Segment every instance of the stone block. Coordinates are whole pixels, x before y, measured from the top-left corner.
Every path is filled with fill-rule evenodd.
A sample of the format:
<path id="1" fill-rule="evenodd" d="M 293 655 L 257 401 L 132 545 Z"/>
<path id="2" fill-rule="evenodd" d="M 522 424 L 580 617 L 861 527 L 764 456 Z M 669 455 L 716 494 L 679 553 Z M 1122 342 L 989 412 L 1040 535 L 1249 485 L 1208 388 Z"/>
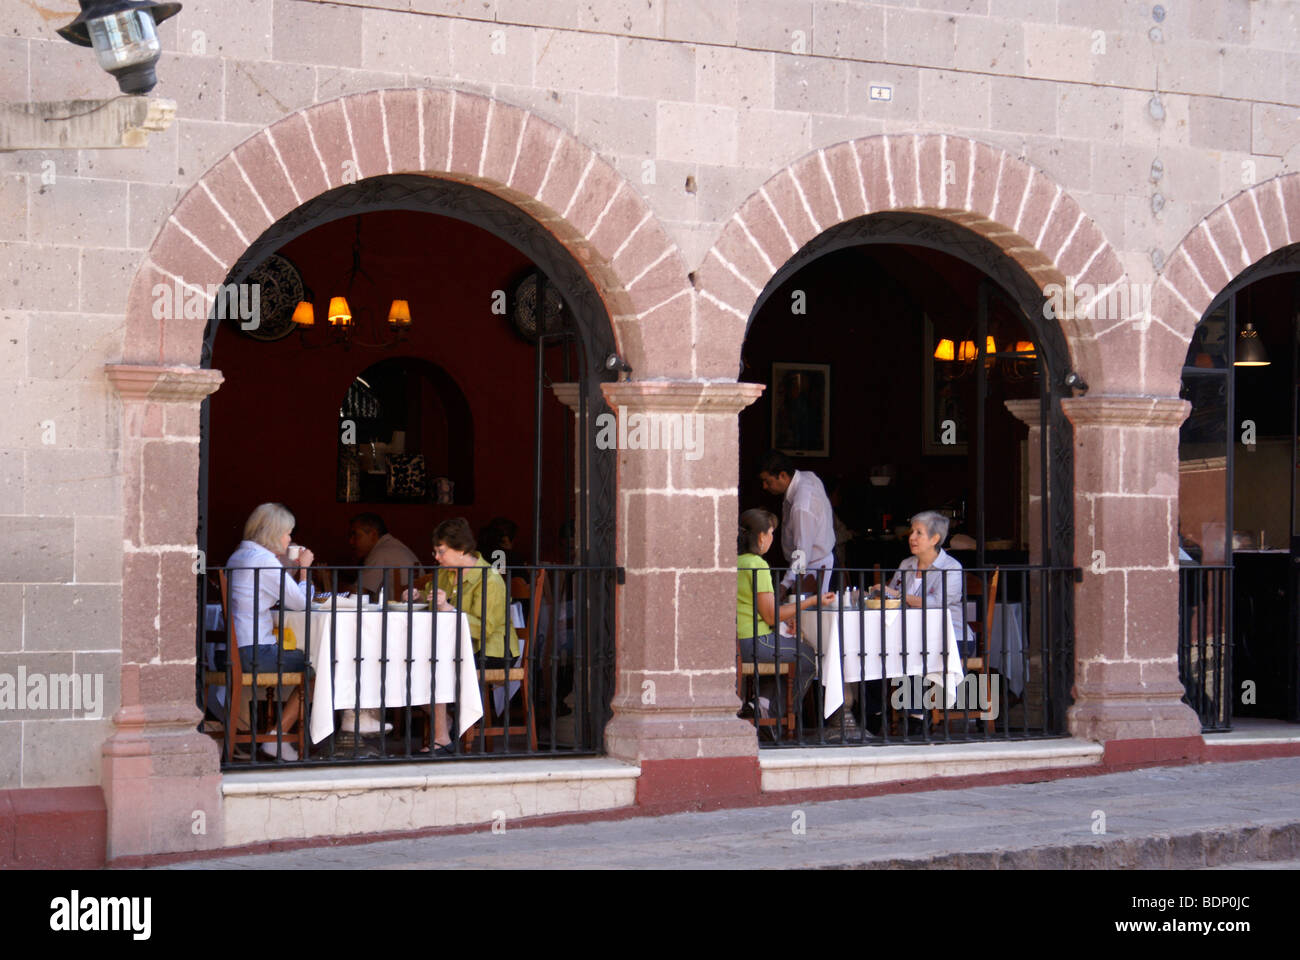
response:
<path id="1" fill-rule="evenodd" d="M 1092 155 L 1091 144 L 1085 141 L 1053 137 L 1027 137 L 1025 159 L 1042 169 L 1053 181 L 1072 194 L 1089 190 L 1092 182 Z M 1088 202 L 1079 199 L 1099 222 L 1118 208 L 1103 197 L 1093 195 L 1088 198 Z M 1122 235 L 1122 215 L 1113 238 L 1118 242 Z"/>
<path id="2" fill-rule="evenodd" d="M 1249 103 L 1209 97 L 1191 97 L 1189 104 L 1189 142 L 1192 147 L 1222 150 L 1251 152 L 1252 110 Z"/>
<path id="3" fill-rule="evenodd" d="M 827 113 L 841 113 L 845 111 L 848 70 L 848 65 L 840 61 L 817 58 L 783 57 L 776 58 L 774 69 L 773 105 L 779 110 L 812 111 Z"/>
<path id="4" fill-rule="evenodd" d="M 956 18 L 945 13 L 905 9 L 887 9 L 885 15 L 886 59 L 892 62 L 952 69 L 955 65 L 956 33 Z"/>
<path id="5" fill-rule="evenodd" d="M 329 66 L 316 67 L 316 102 L 323 102 L 349 95 L 387 89 L 396 89 L 404 86 L 406 75 L 402 73 L 352 69 Z"/>
<path id="6" fill-rule="evenodd" d="M 850 115 L 860 115 L 876 122 L 883 122 L 888 129 L 895 129 L 895 124 L 911 124 L 920 119 L 920 105 L 921 71 L 914 67 L 875 63 L 850 63 L 845 108 Z M 890 99 L 883 101 L 870 99 L 871 86 L 886 86 L 890 88 Z M 815 107 L 820 112 L 825 112 L 825 108 Z"/>
<path id="7" fill-rule="evenodd" d="M 457 20 L 450 24 L 451 69 L 456 74 L 472 77 L 481 82 L 507 83 L 523 86 L 534 86 L 534 61 L 541 49 L 534 50 L 534 31 L 527 28 Z M 605 82 L 606 90 L 613 75 L 612 70 Z"/>
<path id="8" fill-rule="evenodd" d="M 996 77 L 991 79 L 991 126 L 997 129 L 1031 134 L 1050 135 L 1057 133 L 1058 85 L 1050 81 L 1027 80 L 1014 77 Z"/>
<path id="9" fill-rule="evenodd" d="M 26 508 L 34 513 L 50 516 L 63 516 L 81 512 L 93 515 L 111 515 L 121 510 L 118 457 L 114 452 L 85 450 L 54 450 L 45 448 L 27 451 Z"/>
<path id="10" fill-rule="evenodd" d="M 682 44 L 658 42 L 636 38 L 619 38 L 617 49 L 618 75 L 618 93 L 624 96 L 681 101 L 695 100 L 698 48 Z"/>
<path id="11" fill-rule="evenodd" d="M 193 56 L 185 54 L 163 53 L 157 65 L 157 72 L 160 79 L 158 94 L 176 102 L 178 117 L 218 121 L 224 119 L 225 61 L 209 56 Z"/>
<path id="12" fill-rule="evenodd" d="M 225 123 L 215 123 L 204 121 L 180 121 L 177 125 L 179 129 L 179 140 L 177 158 L 177 173 L 182 182 L 190 182 L 202 176 L 244 141 L 260 132 L 258 125 Z"/>
<path id="13" fill-rule="evenodd" d="M 811 128 L 812 146 L 823 147 L 842 143 L 860 138 L 880 135 L 884 129 L 884 121 L 875 119 L 870 119 L 860 116 L 837 116 L 812 114 L 811 119 Z M 854 97 L 854 88 L 850 87 L 850 98 Z"/>
<path id="14" fill-rule="evenodd" d="M 121 607 L 120 587 L 116 585 L 60 585 L 38 584 L 25 587 L 25 632 L 28 648 L 50 651 L 120 651 Z"/>
<path id="15" fill-rule="evenodd" d="M 721 45 L 736 45 L 738 33 L 738 0 L 664 0 L 664 39 L 689 41 Z"/>
<path id="16" fill-rule="evenodd" d="M 1021 23 L 979 16 L 962 16 L 957 18 L 955 33 L 955 67 L 959 69 L 1015 76 L 1023 73 L 1025 60 L 1024 37 L 1026 27 Z"/>
<path id="17" fill-rule="evenodd" d="M 33 99 L 30 94 L 28 54 L 28 40 L 24 37 L 0 37 L 0 88 L 6 91 L 8 97 L 17 102 L 24 102 Z"/>
<path id="18" fill-rule="evenodd" d="M 1300 143 L 1300 108 L 1266 103 L 1256 103 L 1252 105 L 1241 105 L 1244 111 L 1248 107 L 1250 111 L 1250 133 L 1249 146 L 1243 148 L 1238 141 L 1231 146 L 1224 145 L 1222 149 L 1242 150 L 1261 155 L 1284 156 Z"/>
<path id="19" fill-rule="evenodd" d="M 22 722 L 10 720 L 0 720 L 0 755 L 6 758 L 5 762 L 0 763 L 0 790 L 18 789 L 21 785 L 21 774 Z M 1 833 L 0 839 L 7 839 Z"/>
<path id="20" fill-rule="evenodd" d="M 219 5 L 195 4 L 184 8 L 184 16 L 174 21 L 179 29 L 178 48 L 181 53 L 238 61 L 267 61 L 272 59 L 272 22 L 274 5 L 261 0 L 225 0 Z"/>
<path id="21" fill-rule="evenodd" d="M 607 36 L 556 31 L 552 33 L 540 32 L 535 37 L 536 58 L 534 82 L 537 86 L 561 90 L 571 90 L 590 93 L 605 93 L 609 91 L 612 78 L 617 77 L 617 39 Z"/>
<path id="22" fill-rule="evenodd" d="M 102 760 L 101 752 L 104 741 L 114 732 L 111 717 L 96 720 L 82 719 L 28 721 L 23 725 L 23 787 L 54 787 L 92 785 L 99 784 Z"/>
<path id="23" fill-rule="evenodd" d="M 609 33 L 629 33 L 641 36 L 657 37 L 662 34 L 664 0 L 582 0 L 578 4 L 578 25 L 580 29 Z"/>
<path id="24" fill-rule="evenodd" d="M 809 152 L 811 148 L 811 119 L 807 113 L 794 111 L 744 110 L 738 114 L 738 142 L 744 144 L 743 159 L 746 165 L 765 171 L 781 170 Z M 753 185 L 757 189 L 761 182 Z"/>
<path id="25" fill-rule="evenodd" d="M 883 60 L 885 55 L 884 10 L 874 5 L 869 6 L 841 0 L 817 0 L 813 4 L 812 52 L 816 55 L 851 60 Z"/>
<path id="26" fill-rule="evenodd" d="M 1096 70 L 1099 54 L 1093 52 L 1097 43 L 1092 30 L 1064 25 L 1045 25 L 1026 28 L 1024 37 L 1025 53 L 1025 72 L 1027 76 L 1078 83 L 1091 81 L 1100 74 Z M 1107 34 L 1105 38 L 1107 49 L 1115 42 L 1115 36 Z"/>
<path id="27" fill-rule="evenodd" d="M 16 652 L 22 648 L 23 636 L 23 617 L 24 613 L 23 598 L 24 586 L 17 584 L 0 584 L 0 652 Z"/>
<path id="28" fill-rule="evenodd" d="M 181 188 L 169 185 L 133 183 L 129 185 L 128 243 L 132 248 L 143 249 L 149 247 L 169 215 L 175 208 L 182 193 Z"/>
<path id="29" fill-rule="evenodd" d="M 578 94 L 576 135 L 600 153 L 620 153 L 650 156 L 654 154 L 656 143 L 656 104 L 648 99 Z"/>
<path id="30" fill-rule="evenodd" d="M 92 51 L 71 44 L 56 35 L 47 26 L 29 41 L 30 88 L 36 98 L 44 100 L 105 99 L 119 95 L 119 91 L 116 81 L 100 68 Z M 159 95 L 166 96 L 164 83 L 160 74 Z"/>
<path id="31" fill-rule="evenodd" d="M 1256 45 L 1249 46 L 1230 45 L 1221 48 L 1222 72 L 1222 82 L 1218 92 L 1225 97 L 1247 100 L 1264 100 L 1275 99 L 1277 79 L 1285 75 L 1287 61 L 1295 58 L 1295 47 L 1286 53 L 1279 50 L 1265 50 Z"/>
<path id="32" fill-rule="evenodd" d="M 461 17 L 492 20 L 497 14 L 497 0 L 410 0 L 409 7 L 415 12 Z"/>
<path id="33" fill-rule="evenodd" d="M 680 668 L 690 670 L 734 670 L 736 650 L 736 617 L 735 613 L 737 582 L 735 572 L 730 570 L 679 575 L 676 605 L 679 639 L 677 657 Z M 733 681 L 728 676 L 728 687 Z"/>
<path id="34" fill-rule="evenodd" d="M 712 569 L 716 564 L 717 522 L 715 497 L 680 494 L 628 494 L 626 499 L 628 515 L 628 546 L 627 565 L 633 569 L 659 568 L 668 565 L 684 569 Z M 628 451 L 628 456 L 667 458 L 664 451 Z"/>
<path id="35" fill-rule="evenodd" d="M 62 679 L 72 675 L 74 660 L 72 652 L 30 651 L 0 654 L 0 674 L 13 678 L 13 692 L 15 699 L 12 705 L 7 704 L 2 714 L 6 720 L 21 720 L 29 723 L 38 720 L 67 719 L 72 717 L 72 696 L 81 697 L 80 686 L 74 687 Z M 35 635 L 34 631 L 25 631 L 25 640 L 29 648 L 38 648 L 53 638 Z"/>
<path id="36" fill-rule="evenodd" d="M 28 225 L 28 176 L 21 174 L 9 174 L 0 177 L 0 234 L 15 242 L 29 240 Z"/>
<path id="37" fill-rule="evenodd" d="M 145 542 L 151 544 L 189 545 L 194 543 L 197 524 L 197 505 L 192 498 L 168 496 L 166 491 L 191 489 L 197 465 L 198 451 L 196 444 L 183 442 L 156 441 L 145 444 L 143 455 L 143 488 L 145 501 L 156 506 L 143 516 Z"/>
<path id="38" fill-rule="evenodd" d="M 6 348 L 0 351 L 0 380 L 19 381 L 27 378 L 29 341 L 29 332 L 32 314 L 22 311 L 2 311 L 0 315 L 0 344 L 7 344 Z M 21 509 L 5 511 L 11 513 L 22 513 Z"/>
<path id="39" fill-rule="evenodd" d="M 51 243 L 93 246 L 124 246 L 127 241 L 127 184 L 62 177 L 49 186 L 34 178 L 29 183 L 28 207 L 31 239 L 36 243 Z"/>
<path id="40" fill-rule="evenodd" d="M 74 566 L 74 521 L 69 517 L 34 517 L 0 516 L 0 542 L 6 543 L 6 549 L 0 557 L 0 582 L 17 583 L 65 583 L 73 580 Z"/>
<path id="41" fill-rule="evenodd" d="M 1124 97 L 1122 91 L 1110 88 L 1072 83 L 1061 83 L 1056 88 L 1058 96 L 1058 132 L 1063 136 L 1092 141 L 1102 141 L 1113 144 L 1123 129 L 1123 115 Z"/>
<path id="42" fill-rule="evenodd" d="M 362 12 L 362 69 L 378 71 L 438 75 L 448 72 L 450 57 L 450 22 L 442 18 L 412 15 L 402 11 L 371 9 Z"/>
<path id="43" fill-rule="evenodd" d="M 364 11 L 356 8 L 329 4 L 305 5 L 287 0 L 274 0 L 272 14 L 273 57 L 276 61 L 360 67 L 362 59 L 362 19 Z"/>
<path id="44" fill-rule="evenodd" d="M 625 635 L 638 637 L 641 642 L 620 652 L 620 670 L 639 670 L 662 671 L 676 669 L 678 619 L 675 611 L 669 617 L 664 614 L 676 601 L 678 574 L 671 572 L 638 572 L 630 568 L 619 609 Z"/>
<path id="45" fill-rule="evenodd" d="M 814 49 L 812 3 L 807 0 L 746 0 L 739 8 L 737 24 L 737 45 L 741 47 L 789 53 L 810 53 Z"/>
<path id="46" fill-rule="evenodd" d="M 162 553 L 160 564 L 161 578 L 160 584 L 161 609 L 159 613 L 160 656 L 164 662 L 191 661 L 195 658 L 196 608 L 193 592 L 196 576 L 193 571 L 194 553 L 191 549 Z"/>
<path id="47" fill-rule="evenodd" d="M 230 122 L 260 124 L 268 124 L 315 102 L 316 72 L 312 66 L 304 64 L 258 61 L 232 61 L 227 64 L 225 99 L 225 119 Z M 333 58 L 327 58 L 322 62 L 333 63 Z"/>
<path id="48" fill-rule="evenodd" d="M 734 164 L 738 160 L 737 111 L 725 107 L 702 104 L 662 103 L 658 104 L 657 125 L 658 156 L 671 161 Z"/>
<path id="49" fill-rule="evenodd" d="M 117 583 L 121 580 L 123 540 L 121 519 L 116 516 L 97 517 L 79 516 L 75 518 L 74 537 L 74 561 L 75 579 L 80 583 Z"/>
<path id="50" fill-rule="evenodd" d="M 735 48 L 705 46 L 695 49 L 695 99 L 701 102 L 748 108 L 771 108 L 774 102 L 774 74 L 776 57 L 770 53 Z"/>
<path id="51" fill-rule="evenodd" d="M 978 128 L 989 126 L 990 117 L 991 78 L 965 73 L 926 70 L 921 72 L 921 118 L 929 125 L 939 127 L 955 124 Z"/>
<path id="52" fill-rule="evenodd" d="M 85 329 L 76 332 L 64 331 L 84 343 L 95 353 L 102 353 L 106 361 L 115 351 L 119 356 L 124 333 L 122 318 L 126 304 L 121 298 L 123 292 L 128 290 L 142 260 L 139 250 L 86 247 L 81 250 L 80 270 L 81 282 L 81 314 L 75 322 L 86 322 Z M 77 377 L 93 373 L 90 368 L 72 367 L 71 357 L 52 367 L 60 373 L 55 374 L 42 373 L 37 365 L 31 364 L 31 376 L 68 376 L 74 369 Z M 108 320 L 103 313 L 110 313 L 118 328 L 114 331 L 102 325 Z M 104 343 L 92 347 L 100 339 Z"/>

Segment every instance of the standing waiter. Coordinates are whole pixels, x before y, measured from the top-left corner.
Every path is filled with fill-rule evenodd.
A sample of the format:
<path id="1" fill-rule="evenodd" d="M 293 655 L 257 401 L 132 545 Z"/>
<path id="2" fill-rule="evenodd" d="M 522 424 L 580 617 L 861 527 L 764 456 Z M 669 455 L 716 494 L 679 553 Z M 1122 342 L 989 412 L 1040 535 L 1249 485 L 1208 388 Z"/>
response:
<path id="1" fill-rule="evenodd" d="M 796 551 L 801 552 L 807 577 L 800 586 L 801 592 L 810 593 L 829 590 L 834 559 L 835 537 L 832 508 L 821 480 L 811 471 L 796 470 L 790 458 L 777 450 L 771 450 L 763 459 L 759 474 L 764 491 L 770 494 L 783 496 L 783 509 L 781 529 L 782 547 L 788 564 L 796 566 Z M 790 569 L 782 580 L 781 598 L 791 591 L 798 574 Z"/>

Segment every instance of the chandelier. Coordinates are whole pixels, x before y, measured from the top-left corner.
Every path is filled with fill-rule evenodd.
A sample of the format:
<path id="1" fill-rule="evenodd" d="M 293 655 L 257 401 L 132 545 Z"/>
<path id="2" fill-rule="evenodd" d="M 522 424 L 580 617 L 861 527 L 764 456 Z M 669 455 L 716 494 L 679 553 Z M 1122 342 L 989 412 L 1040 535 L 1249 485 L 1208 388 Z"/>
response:
<path id="1" fill-rule="evenodd" d="M 352 265 L 349 271 L 345 292 L 330 296 L 326 316 L 332 335 L 323 342 L 312 342 L 311 333 L 316 324 L 314 303 L 311 294 L 297 304 L 292 319 L 298 327 L 304 348 L 336 344 L 348 349 L 352 344 L 383 349 L 404 342 L 412 322 L 409 302 L 404 299 L 393 299 L 388 310 L 386 324 L 377 323 L 377 317 L 355 316 L 347 298 L 353 296 L 355 281 L 359 275 L 375 286 L 374 280 L 362 265 L 361 219 L 358 215 L 352 253 Z M 361 325 L 380 328 L 377 332 L 379 339 L 375 341 L 362 340 L 356 334 Z"/>
<path id="2" fill-rule="evenodd" d="M 970 374 L 975 368 L 975 363 L 982 357 L 987 375 L 1018 381 L 1030 378 L 1036 373 L 1036 346 L 1030 341 L 1006 342 L 1004 350 L 999 351 L 994 337 L 990 334 L 986 339 L 984 350 L 980 352 L 974 339 L 955 341 L 951 339 L 940 339 L 933 354 L 935 360 L 940 362 L 939 369 L 948 380 L 956 380 Z"/>

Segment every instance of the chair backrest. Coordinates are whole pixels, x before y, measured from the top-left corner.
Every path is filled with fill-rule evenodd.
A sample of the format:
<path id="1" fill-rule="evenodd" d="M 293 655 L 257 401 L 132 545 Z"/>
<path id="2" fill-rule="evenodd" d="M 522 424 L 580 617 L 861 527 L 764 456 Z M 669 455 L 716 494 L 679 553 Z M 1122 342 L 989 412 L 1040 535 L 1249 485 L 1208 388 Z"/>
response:
<path id="1" fill-rule="evenodd" d="M 993 617 L 998 595 L 998 583 L 1000 571 L 1000 567 L 995 567 L 990 580 L 989 594 L 985 602 L 985 615 L 983 628 L 984 646 L 984 672 L 989 673 L 993 640 Z"/>
<path id="2" fill-rule="evenodd" d="M 528 580 L 522 577 L 512 577 L 510 583 L 511 601 L 530 600 L 528 626 L 524 628 L 516 628 L 515 632 L 521 641 L 520 654 L 526 658 L 529 644 L 536 635 L 538 621 L 542 604 L 541 599 L 544 593 L 546 579 L 544 570 L 537 570 L 534 589 L 530 589 Z"/>
<path id="3" fill-rule="evenodd" d="M 227 643 L 226 658 L 231 675 L 232 689 L 227 691 L 227 697 L 233 701 L 234 695 L 232 691 L 237 690 L 242 686 L 242 665 L 240 661 L 238 644 L 236 636 L 235 624 L 231 614 L 228 600 L 229 588 L 227 572 L 223 570 L 218 573 L 219 579 L 221 603 L 223 618 L 227 626 Z"/>

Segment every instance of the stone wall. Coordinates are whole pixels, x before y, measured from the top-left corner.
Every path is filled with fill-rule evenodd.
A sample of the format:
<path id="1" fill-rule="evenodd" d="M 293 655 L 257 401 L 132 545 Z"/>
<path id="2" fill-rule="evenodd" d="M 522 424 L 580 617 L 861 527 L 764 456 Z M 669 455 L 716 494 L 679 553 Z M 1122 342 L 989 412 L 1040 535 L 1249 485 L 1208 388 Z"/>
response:
<path id="1" fill-rule="evenodd" d="M 793 0 L 502 0 L 227 0 L 190 6 L 165 26 L 158 94 L 178 101 L 178 120 L 142 150 L 0 154 L 0 402 L 0 544 L 0 674 L 22 662 L 34 670 L 103 672 L 107 683 L 104 719 L 0 714 L 0 789 L 99 783 L 101 748 L 117 705 L 121 657 L 180 678 L 159 596 L 121 590 L 124 560 L 129 575 L 163 586 L 186 544 L 151 539 L 134 518 L 149 465 L 126 459 L 157 452 L 159 477 L 193 462 L 192 415 L 172 404 L 142 403 L 129 433 L 105 363 L 197 362 L 193 329 L 178 344 L 128 337 L 128 295 L 182 197 L 233 249 L 254 238 L 224 217 L 215 181 L 194 185 L 237 146 L 281 119 L 347 94 L 408 88 L 466 91 L 551 122 L 575 144 L 559 154 L 560 137 L 521 145 L 548 148 L 569 194 L 564 208 L 537 197 L 533 213 L 594 226 L 601 213 L 576 204 L 591 156 L 621 176 L 601 184 L 627 193 L 609 208 L 644 232 L 609 252 L 639 262 L 602 286 L 638 376 L 730 379 L 747 308 L 782 254 L 779 243 L 733 273 L 708 252 L 736 240 L 736 213 L 788 165 L 839 143 L 898 133 L 917 189 L 948 186 L 946 167 L 921 171 L 922 152 L 905 152 L 912 133 L 987 146 L 983 158 L 1033 169 L 1040 193 L 1024 182 L 1013 214 L 1004 195 L 988 197 L 991 229 L 1030 261 L 1054 244 L 1044 277 L 1069 240 L 1047 227 L 1066 200 L 1115 266 L 1127 282 L 1153 283 L 1163 268 L 1154 323 L 1068 328 L 1080 371 L 1096 393 L 1176 396 L 1177 366 L 1198 310 L 1241 263 L 1204 239 L 1177 253 L 1183 237 L 1225 201 L 1296 166 L 1300 111 L 1300 16 L 1283 0 L 1174 0 L 1157 23 L 1148 4 L 1115 0 L 922 0 L 882 3 Z M 77 9 L 72 0 L 8 4 L 0 47 L 0 88 L 8 100 L 110 97 L 115 86 L 88 52 L 54 36 Z M 700 478 L 656 484 L 654 463 L 638 463 L 621 535 L 626 540 L 638 502 L 686 496 L 692 508 L 726 512 L 726 467 L 712 462 Z M 1171 452 L 1143 420 L 1123 441 L 1149 452 L 1125 462 L 1134 476 L 1104 478 L 1116 494 L 1152 496 L 1153 534 L 1177 503 L 1164 487 L 1134 490 Z M 1300 236 L 1295 184 L 1262 186 L 1251 195 L 1270 248 Z M 672 651 L 637 658 L 636 670 L 678 672 L 687 700 L 696 665 L 680 646 L 693 630 L 679 621 Z M 1172 561 L 1160 546 L 1131 562 L 1168 586 Z M 1106 547 L 1109 526 L 1080 527 L 1080 555 Z M 885 183 L 893 206 L 963 209 L 963 202 L 901 201 Z M 321 184 L 340 182 L 345 173 L 326 150 Z M 717 552 L 688 554 L 719 579 Z M 782 196 L 799 205 L 841 198 L 803 196 L 787 185 Z M 1042 206 L 1032 232 L 1021 225 L 1025 205 Z M 1244 249 L 1262 248 L 1234 216 Z M 1123 583 L 1098 604 L 1125 604 Z M 1012 184 L 981 165 L 981 183 Z M 291 181 L 285 199 L 308 200 Z M 684 274 L 699 271 L 696 293 Z"/>

